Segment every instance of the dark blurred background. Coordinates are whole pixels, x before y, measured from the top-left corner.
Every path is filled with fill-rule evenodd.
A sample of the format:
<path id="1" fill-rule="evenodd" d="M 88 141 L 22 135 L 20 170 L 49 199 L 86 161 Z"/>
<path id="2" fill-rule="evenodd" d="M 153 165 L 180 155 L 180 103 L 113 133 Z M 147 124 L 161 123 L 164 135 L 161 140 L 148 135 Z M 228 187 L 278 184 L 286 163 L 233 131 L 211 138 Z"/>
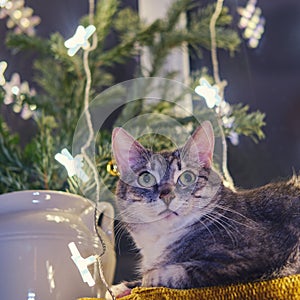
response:
<path id="1" fill-rule="evenodd" d="M 271 181 L 287 178 L 300 170 L 300 9 L 300 0 L 259 0 L 258 4 L 266 20 L 265 32 L 258 48 L 254 49 L 247 48 L 245 40 L 241 46 L 240 51 L 233 57 L 222 51 L 218 52 L 220 63 L 220 70 L 221 78 L 229 81 L 225 93 L 226 100 L 230 103 L 240 103 L 249 104 L 252 111 L 259 110 L 266 114 L 266 125 L 264 129 L 266 139 L 256 144 L 248 138 L 241 137 L 239 145 L 233 146 L 229 143 L 228 156 L 228 165 L 237 187 L 249 188 L 261 185 Z M 87 13 L 88 1 L 76 0 L 57 0 L 47 1 L 29 0 L 25 3 L 35 10 L 35 14 L 40 16 L 42 20 L 41 24 L 37 27 L 37 34 L 46 37 L 51 33 L 58 31 L 66 38 L 72 36 L 81 16 Z M 5 74 L 8 79 L 14 71 L 20 73 L 23 81 L 30 81 L 32 77 L 31 62 L 32 56 L 11 55 L 4 46 L 4 40 L 6 28 L 4 20 L 0 20 L 0 60 L 6 60 L 9 65 Z M 122 240 L 118 251 L 120 258 L 117 272 L 116 281 L 123 279 L 129 280 L 132 276 L 130 258 L 135 253 L 127 250 L 129 245 Z M 3 107 L 1 112 L 15 130 L 21 132 L 22 141 L 26 141 L 31 122 L 22 120 Z M 126 66 L 119 66 L 115 72 L 117 81 L 122 81 L 133 77 L 133 65 L 130 61 Z M 210 54 L 206 52 L 202 61 L 191 60 L 191 71 L 204 65 L 210 68 Z M 230 7 L 235 20 L 239 19 L 235 8 L 246 5 L 247 1 L 239 1 L 229 0 L 224 3 Z M 131 1 L 122 1 L 122 5 L 128 5 L 138 10 L 137 0 Z M 115 43 L 113 35 L 108 43 Z"/>
<path id="2" fill-rule="evenodd" d="M 229 103 L 241 102 L 249 104 L 252 110 L 260 110 L 266 114 L 266 125 L 265 129 L 266 139 L 257 144 L 246 138 L 242 138 L 240 144 L 236 147 L 229 147 L 229 166 L 237 185 L 244 187 L 258 186 L 274 180 L 291 176 L 293 171 L 299 172 L 300 168 L 300 46 L 300 2 L 296 0 L 290 0 L 282 1 L 278 0 L 270 1 L 257 1 L 266 19 L 265 33 L 258 48 L 254 50 L 247 48 L 244 43 L 239 54 L 232 59 L 222 55 L 221 60 L 221 71 L 224 78 L 228 79 L 229 83 L 226 93 Z"/>

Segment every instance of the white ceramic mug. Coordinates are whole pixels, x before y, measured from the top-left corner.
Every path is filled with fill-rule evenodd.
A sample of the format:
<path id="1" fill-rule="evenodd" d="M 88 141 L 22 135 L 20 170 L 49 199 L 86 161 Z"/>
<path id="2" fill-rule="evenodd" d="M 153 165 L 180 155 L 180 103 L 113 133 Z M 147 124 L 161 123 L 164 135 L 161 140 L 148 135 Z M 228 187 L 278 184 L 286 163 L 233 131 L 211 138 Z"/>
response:
<path id="1" fill-rule="evenodd" d="M 82 281 L 81 275 L 72 260 L 68 244 L 74 241 L 83 257 L 100 254 L 103 249 L 95 233 L 94 226 L 94 206 L 92 202 L 76 195 L 62 192 L 40 190 L 42 191 L 21 191 L 0 195 L 0 298 L 7 300 L 71 300 L 83 297 L 102 297 L 105 293 L 105 289 L 100 280 L 96 266 L 89 267 L 96 283 L 95 287 L 90 287 Z M 114 249 L 113 221 L 114 213 L 112 206 L 108 203 L 100 203 L 98 209 L 104 213 L 103 226 L 100 230 L 101 235 L 106 245 L 106 251 L 102 259 L 104 272 L 108 284 L 112 284 L 116 261 Z"/>

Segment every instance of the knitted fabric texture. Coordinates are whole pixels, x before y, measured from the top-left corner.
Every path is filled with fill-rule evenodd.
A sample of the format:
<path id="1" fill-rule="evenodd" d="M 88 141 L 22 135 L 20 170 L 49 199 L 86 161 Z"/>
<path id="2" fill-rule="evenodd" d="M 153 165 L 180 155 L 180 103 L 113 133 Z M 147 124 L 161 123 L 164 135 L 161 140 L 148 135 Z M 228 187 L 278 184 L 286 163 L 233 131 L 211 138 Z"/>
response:
<path id="1" fill-rule="evenodd" d="M 218 287 L 211 287 L 195 289 L 182 290 L 165 288 L 161 287 L 155 288 L 134 288 L 131 293 L 131 294 L 119 299 L 126 300 L 205 300 L 258 300 L 265 299 L 288 300 L 300 300 L 300 274 L 271 280 L 248 283 Z M 98 298 L 82 298 L 79 300 L 101 300 Z"/>

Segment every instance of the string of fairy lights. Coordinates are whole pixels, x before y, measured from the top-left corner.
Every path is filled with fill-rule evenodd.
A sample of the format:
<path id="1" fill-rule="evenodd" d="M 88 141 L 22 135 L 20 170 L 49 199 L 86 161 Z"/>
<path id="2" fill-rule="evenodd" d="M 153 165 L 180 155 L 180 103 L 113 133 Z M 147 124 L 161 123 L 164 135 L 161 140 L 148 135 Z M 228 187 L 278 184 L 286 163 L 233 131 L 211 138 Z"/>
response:
<path id="1" fill-rule="evenodd" d="M 0 61 L 0 86 L 2 86 L 5 92 L 4 105 L 11 105 L 14 112 L 20 114 L 20 118 L 27 119 L 32 117 L 37 109 L 36 105 L 26 103 L 26 96 L 31 97 L 36 96 L 36 91 L 30 87 L 27 81 L 22 82 L 20 74 L 14 73 L 8 82 L 4 75 L 9 65 L 6 61 Z M 6 25 L 9 30 L 13 30 L 17 34 L 25 34 L 31 36 L 35 34 L 35 28 L 41 21 L 41 17 L 34 15 L 33 9 L 25 5 L 25 0 L 0 0 L 0 19 L 6 19 Z M 248 46 L 252 48 L 258 47 L 264 32 L 265 19 L 262 15 L 262 11 L 257 5 L 257 0 L 249 0 L 245 7 L 238 7 L 237 11 L 240 16 L 238 27 L 242 30 L 242 35 L 247 42 Z M 85 50 L 90 47 L 89 39 L 96 30 L 95 26 L 91 24 L 85 28 L 81 25 L 78 26 L 73 36 L 65 41 L 65 45 L 68 55 L 73 56 L 81 49 Z M 224 113 L 224 125 L 229 126 L 232 122 L 227 120 L 228 108 L 227 103 L 225 110 L 217 101 L 214 105 L 214 97 L 210 98 L 206 96 L 208 106 L 213 107 Z M 232 132 L 229 137 L 233 144 L 238 144 L 238 137 L 236 133 Z M 209 88 L 206 82 L 201 84 L 201 78 L 199 81 L 199 87 L 201 86 L 202 91 Z M 200 89 L 197 87 L 196 92 Z"/>
<path id="2" fill-rule="evenodd" d="M 203 98 L 209 108 L 214 109 L 221 120 L 224 127 L 230 129 L 228 138 L 233 145 L 239 145 L 239 134 L 233 130 L 234 121 L 234 117 L 230 116 L 232 111 L 230 104 L 225 100 L 223 90 L 227 83 L 225 81 L 221 82 L 218 73 L 218 62 L 217 58 L 212 56 L 212 59 L 215 71 L 214 78 L 216 84 L 212 86 L 205 78 L 199 78 L 199 85 L 195 87 L 195 92 Z M 257 0 L 249 0 L 245 7 L 238 7 L 237 11 L 240 16 L 238 26 L 242 31 L 243 38 L 247 41 L 247 45 L 251 48 L 257 48 L 263 35 L 264 31 L 265 19 L 262 15 L 262 10 L 257 5 Z"/>

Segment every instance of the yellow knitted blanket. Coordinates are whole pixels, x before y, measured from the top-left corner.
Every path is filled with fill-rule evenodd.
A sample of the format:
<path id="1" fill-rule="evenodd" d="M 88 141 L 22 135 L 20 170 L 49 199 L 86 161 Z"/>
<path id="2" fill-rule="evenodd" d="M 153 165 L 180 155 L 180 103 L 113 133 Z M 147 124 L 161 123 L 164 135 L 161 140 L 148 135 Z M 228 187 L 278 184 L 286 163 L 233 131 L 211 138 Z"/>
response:
<path id="1" fill-rule="evenodd" d="M 134 288 L 130 295 L 120 298 L 123 300 L 240 300 L 272 300 L 270 299 L 279 300 L 300 300 L 300 274 L 271 280 L 249 283 L 218 287 L 210 287 L 197 289 L 181 290 L 165 288 L 161 287 L 157 288 Z M 78 300 L 96 300 L 96 298 L 82 298 Z"/>

